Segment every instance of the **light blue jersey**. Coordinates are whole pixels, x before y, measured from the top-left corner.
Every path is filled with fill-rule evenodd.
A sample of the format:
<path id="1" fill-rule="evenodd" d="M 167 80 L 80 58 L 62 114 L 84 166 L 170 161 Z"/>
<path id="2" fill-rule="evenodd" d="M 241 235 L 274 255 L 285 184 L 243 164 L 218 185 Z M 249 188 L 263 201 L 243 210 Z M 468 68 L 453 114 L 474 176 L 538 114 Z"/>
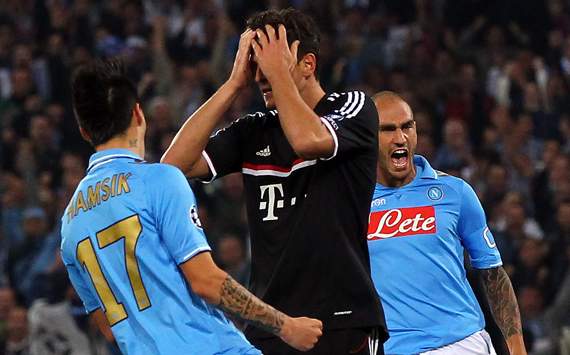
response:
<path id="1" fill-rule="evenodd" d="M 210 250 L 198 218 L 195 198 L 183 174 L 175 167 L 163 164 L 147 164 L 129 150 L 114 149 L 97 152 L 91 157 L 86 177 L 80 182 L 62 219 L 62 257 L 72 282 L 89 313 L 101 307 L 104 310 L 121 351 L 127 354 L 260 354 L 226 318 L 223 314 L 192 292 L 178 266 L 199 253 Z"/>
<path id="2" fill-rule="evenodd" d="M 456 342 L 484 328 L 485 324 L 481 309 L 467 280 L 464 265 L 464 249 L 468 252 L 473 267 L 481 269 L 496 267 L 503 264 L 493 238 L 487 226 L 484 211 L 473 189 L 463 180 L 434 170 L 423 156 L 414 156 L 414 163 L 418 173 L 411 183 L 399 188 L 390 188 L 377 184 L 372 202 L 368 238 L 372 277 L 383 304 L 390 336 L 385 345 L 385 354 L 416 354 Z"/>

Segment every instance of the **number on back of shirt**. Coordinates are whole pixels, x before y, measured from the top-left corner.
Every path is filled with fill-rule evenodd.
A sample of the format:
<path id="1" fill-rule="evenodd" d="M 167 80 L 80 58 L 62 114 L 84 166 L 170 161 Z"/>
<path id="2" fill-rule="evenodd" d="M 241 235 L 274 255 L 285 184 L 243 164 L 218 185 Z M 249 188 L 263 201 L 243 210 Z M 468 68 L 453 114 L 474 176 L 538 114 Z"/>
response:
<path id="1" fill-rule="evenodd" d="M 135 253 L 138 239 L 142 231 L 142 227 L 138 215 L 135 214 L 117 222 L 102 230 L 96 233 L 96 237 L 98 245 L 98 250 L 104 253 L 103 249 L 123 239 L 124 239 L 124 249 L 125 263 L 129 280 L 139 311 L 149 308 L 151 305 L 148 295 L 143 283 Z M 90 276 L 96 291 L 105 309 L 105 313 L 110 325 L 112 326 L 128 317 L 123 304 L 118 301 L 111 288 L 102 270 L 90 237 L 86 237 L 77 244 L 77 259 L 83 265 Z"/>

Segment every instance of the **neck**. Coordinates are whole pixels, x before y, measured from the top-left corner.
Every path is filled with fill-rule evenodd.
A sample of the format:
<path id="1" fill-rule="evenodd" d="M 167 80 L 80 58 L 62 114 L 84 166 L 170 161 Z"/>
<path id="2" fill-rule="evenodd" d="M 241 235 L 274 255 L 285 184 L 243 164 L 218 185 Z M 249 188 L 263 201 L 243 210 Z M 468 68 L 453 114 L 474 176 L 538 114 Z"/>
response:
<path id="1" fill-rule="evenodd" d="M 314 77 L 301 91 L 300 89 L 300 94 L 303 99 L 308 106 L 312 109 L 314 109 L 321 99 L 325 96 L 325 92 L 320 85 L 320 84 Z"/>
<path id="2" fill-rule="evenodd" d="M 399 178 L 395 177 L 389 173 L 386 169 L 382 168 L 379 165 L 377 168 L 377 183 L 387 187 L 399 188 L 408 184 L 413 181 L 416 176 L 416 171 L 415 164 L 412 164 L 410 173 L 403 178 Z"/>
<path id="3" fill-rule="evenodd" d="M 144 158 L 145 149 L 143 140 L 134 135 L 121 135 L 117 136 L 102 144 L 95 147 L 95 151 L 100 151 L 110 149 L 126 149 L 136 154 L 142 158 Z"/>

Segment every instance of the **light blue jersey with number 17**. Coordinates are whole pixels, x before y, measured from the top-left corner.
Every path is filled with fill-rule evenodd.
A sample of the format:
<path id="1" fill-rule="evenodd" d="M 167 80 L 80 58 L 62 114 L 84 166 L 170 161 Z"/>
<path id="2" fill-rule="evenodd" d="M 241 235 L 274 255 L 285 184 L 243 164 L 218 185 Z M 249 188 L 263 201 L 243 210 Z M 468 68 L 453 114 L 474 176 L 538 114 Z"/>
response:
<path id="1" fill-rule="evenodd" d="M 260 354 L 219 310 L 211 306 L 192 292 L 179 268 L 180 264 L 200 253 L 210 250 L 199 222 L 194 195 L 182 173 L 175 167 L 163 164 L 149 164 L 130 151 L 121 149 L 99 151 L 91 157 L 87 173 L 78 186 L 62 218 L 62 257 L 72 282 L 88 313 L 102 307 L 122 353 L 130 354 Z"/>

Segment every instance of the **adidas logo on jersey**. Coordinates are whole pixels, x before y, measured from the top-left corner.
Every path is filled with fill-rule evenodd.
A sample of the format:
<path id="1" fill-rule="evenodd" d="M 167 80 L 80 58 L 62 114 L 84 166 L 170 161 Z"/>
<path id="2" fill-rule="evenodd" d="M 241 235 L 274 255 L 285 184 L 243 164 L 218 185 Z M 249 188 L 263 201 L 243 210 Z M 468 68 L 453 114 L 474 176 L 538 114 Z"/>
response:
<path id="1" fill-rule="evenodd" d="M 271 151 L 269 145 L 263 149 L 257 152 L 256 153 L 257 157 L 258 156 L 266 157 L 271 155 Z"/>

